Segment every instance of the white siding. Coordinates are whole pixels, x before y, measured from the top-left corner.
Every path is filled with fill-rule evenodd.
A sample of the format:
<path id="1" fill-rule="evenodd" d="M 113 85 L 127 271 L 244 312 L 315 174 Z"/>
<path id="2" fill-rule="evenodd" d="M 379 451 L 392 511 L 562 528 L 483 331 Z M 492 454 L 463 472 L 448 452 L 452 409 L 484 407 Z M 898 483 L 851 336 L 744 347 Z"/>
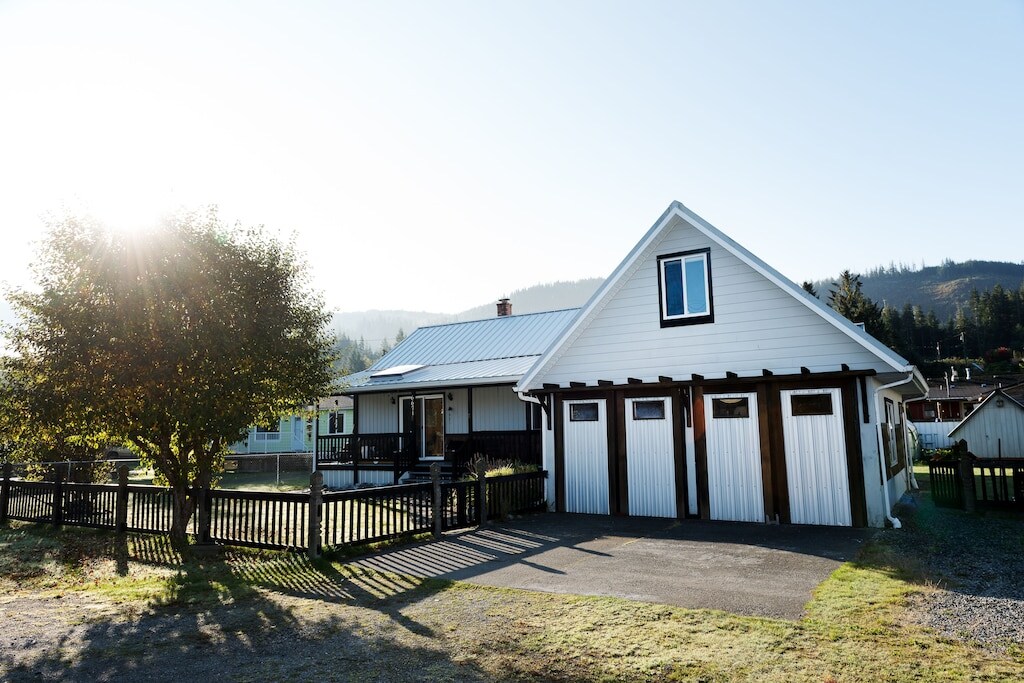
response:
<path id="1" fill-rule="evenodd" d="M 608 445 L 606 401 L 602 399 L 567 401 L 563 403 L 565 490 L 565 508 L 567 512 L 598 514 L 609 514 Z M 579 403 L 596 403 L 598 407 L 598 421 L 573 421 L 569 419 L 571 406 Z"/>
<path id="2" fill-rule="evenodd" d="M 353 472 L 349 470 L 321 470 L 324 486 L 331 489 L 344 489 L 353 487 Z M 359 476 L 360 484 L 371 484 L 377 486 L 385 486 L 394 484 L 394 473 L 390 470 L 359 470 Z"/>
<path id="3" fill-rule="evenodd" d="M 555 477 L 555 448 L 554 430 L 550 428 L 554 421 L 547 411 L 542 411 L 543 418 L 542 441 L 542 461 L 543 467 L 548 473 L 545 483 L 546 496 L 549 510 L 554 511 L 556 502 Z"/>
<path id="4" fill-rule="evenodd" d="M 467 389 L 453 389 L 445 391 L 446 401 L 446 412 L 445 429 L 446 433 L 460 434 L 468 432 L 468 394 Z M 451 394 L 453 400 L 447 400 L 447 394 Z"/>
<path id="5" fill-rule="evenodd" d="M 815 389 L 811 390 L 787 390 L 781 392 L 782 414 L 791 523 L 799 524 L 813 524 L 839 526 L 852 526 L 847 459 L 842 410 L 842 397 L 839 389 Z M 832 415 L 793 415 L 791 398 L 795 395 L 813 395 L 827 394 L 831 397 Z"/>
<path id="6" fill-rule="evenodd" d="M 524 430 L 526 426 L 526 408 L 524 403 L 513 390 L 511 385 L 473 388 L 473 431 L 493 431 Z"/>
<path id="7" fill-rule="evenodd" d="M 592 320 L 542 374 L 544 382 L 566 384 L 571 381 L 595 382 L 600 378 L 623 384 L 628 376 L 654 382 L 661 375 L 687 379 L 691 373 L 722 377 L 726 371 L 755 375 L 765 368 L 781 373 L 797 373 L 802 366 L 815 371 L 835 371 L 844 363 L 855 369 L 884 367 L 878 358 L 772 282 L 695 229 L 682 223 L 666 232 L 660 244 L 654 244 Z M 657 255 L 710 247 L 712 291 L 715 323 L 660 328 Z"/>
<path id="8" fill-rule="evenodd" d="M 912 422 L 920 437 L 922 448 L 948 448 L 953 444 L 954 440 L 947 435 L 958 423 L 950 421 L 940 422 L 916 422 Z"/>
<path id="9" fill-rule="evenodd" d="M 625 399 L 626 447 L 629 514 L 635 516 L 665 517 L 676 518 L 676 497 L 673 428 L 673 409 L 671 397 L 646 397 L 641 399 Z M 637 401 L 664 400 L 665 419 L 633 420 L 633 403 Z"/>
<path id="10" fill-rule="evenodd" d="M 399 405 L 391 403 L 392 394 L 367 394 L 359 396 L 358 407 L 359 432 L 363 434 L 372 434 L 395 433 L 399 432 L 398 415 Z"/>
<path id="11" fill-rule="evenodd" d="M 988 400 L 971 414 L 968 421 L 952 436 L 954 440 L 966 439 L 970 452 L 981 458 L 1024 458 L 1024 410 L 1010 399 L 997 396 Z M 1000 408 L 996 405 L 996 401 L 1001 399 L 1004 405 Z"/>
<path id="12" fill-rule="evenodd" d="M 691 426 L 685 428 L 684 434 L 685 446 L 688 514 L 695 516 L 699 514 L 697 487 L 696 460 L 694 434 L 691 420 Z M 690 414 L 692 417 L 692 409 Z"/>
<path id="13" fill-rule="evenodd" d="M 757 393 L 705 394 L 706 446 L 710 515 L 713 520 L 765 522 L 763 495 L 760 444 L 758 424 Z M 712 401 L 717 398 L 747 398 L 749 402 L 749 418 L 714 418 Z"/>

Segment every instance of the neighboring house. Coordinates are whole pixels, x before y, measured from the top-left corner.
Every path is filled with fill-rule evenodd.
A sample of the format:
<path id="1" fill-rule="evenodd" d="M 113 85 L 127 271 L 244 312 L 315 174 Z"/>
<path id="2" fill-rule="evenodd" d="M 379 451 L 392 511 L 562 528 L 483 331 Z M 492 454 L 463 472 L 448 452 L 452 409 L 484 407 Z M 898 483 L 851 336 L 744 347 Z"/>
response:
<path id="1" fill-rule="evenodd" d="M 336 488 L 361 483 L 390 484 L 417 473 L 422 475 L 430 463 L 438 460 L 447 472 L 463 469 L 476 455 L 540 463 L 540 407 L 537 403 L 522 402 L 512 388 L 575 316 L 578 309 L 512 316 L 509 300 L 501 300 L 495 318 L 419 328 L 367 370 L 342 379 L 345 394 L 354 400 L 356 421 L 350 437 L 321 437 L 317 444 L 317 467 L 323 472 L 325 485 Z"/>
<path id="2" fill-rule="evenodd" d="M 1014 376 L 977 376 L 973 379 L 958 379 L 948 382 L 944 380 L 928 380 L 928 396 L 907 402 L 907 416 L 920 436 L 922 447 L 930 449 L 950 447 L 954 441 L 947 436 L 952 424 L 958 423 L 965 417 L 987 396 L 997 388 L 1018 385 L 1022 379 L 1018 374 Z"/>
<path id="3" fill-rule="evenodd" d="M 968 451 L 980 458 L 1009 458 L 1020 459 L 1024 458 L 1024 385 L 1019 385 L 1011 390 L 995 389 L 974 410 L 949 432 L 950 439 L 954 441 L 966 440 Z"/>
<path id="4" fill-rule="evenodd" d="M 905 401 L 925 395 L 928 386 L 916 368 L 679 203 L 672 204 L 514 389 L 544 408 L 543 463 L 549 473 L 549 499 L 559 511 L 606 514 L 853 526 L 883 526 L 891 508 L 913 481 L 906 455 Z"/>
<path id="5" fill-rule="evenodd" d="M 317 405 L 318 412 L 315 420 L 310 418 L 308 414 L 282 416 L 270 425 L 251 427 L 245 439 L 230 446 L 233 453 L 240 454 L 310 453 L 314 448 L 313 438 L 314 422 L 318 424 L 318 434 L 324 436 L 350 434 L 354 423 L 353 406 L 352 400 L 346 397 L 332 397 L 320 399 Z"/>

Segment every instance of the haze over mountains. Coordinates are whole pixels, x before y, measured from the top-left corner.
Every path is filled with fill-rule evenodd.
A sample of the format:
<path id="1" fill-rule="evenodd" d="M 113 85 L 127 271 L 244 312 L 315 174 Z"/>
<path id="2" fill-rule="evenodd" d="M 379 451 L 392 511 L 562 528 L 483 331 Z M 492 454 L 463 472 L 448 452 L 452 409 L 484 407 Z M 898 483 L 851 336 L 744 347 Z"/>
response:
<path id="1" fill-rule="evenodd" d="M 920 306 L 925 313 L 933 309 L 939 319 L 944 321 L 954 314 L 957 306 L 968 301 L 973 290 L 984 291 L 998 284 L 1007 289 L 1017 289 L 1024 285 L 1024 262 L 972 261 L 957 263 L 948 260 L 941 265 L 916 268 L 900 264 L 877 268 L 861 274 L 864 293 L 881 306 L 885 302 L 901 310 L 905 304 Z M 514 314 L 519 314 L 582 306 L 603 282 L 603 278 L 590 278 L 576 281 L 560 281 L 498 294 L 489 302 L 456 314 L 391 310 L 375 310 L 335 314 L 333 325 L 336 332 L 345 334 L 354 339 L 364 338 L 368 346 L 376 347 L 385 342 L 392 343 L 400 329 L 407 335 L 419 326 L 485 318 L 495 316 L 495 303 L 500 296 L 507 296 L 512 300 Z M 826 302 L 834 279 L 813 281 L 820 298 Z"/>

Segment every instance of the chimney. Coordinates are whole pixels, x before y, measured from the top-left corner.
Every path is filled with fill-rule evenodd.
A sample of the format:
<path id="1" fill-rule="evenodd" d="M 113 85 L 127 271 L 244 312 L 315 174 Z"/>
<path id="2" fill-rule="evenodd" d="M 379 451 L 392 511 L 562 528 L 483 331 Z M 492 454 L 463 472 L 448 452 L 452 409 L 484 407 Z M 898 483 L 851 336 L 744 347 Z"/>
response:
<path id="1" fill-rule="evenodd" d="M 512 306 L 509 298 L 501 298 L 497 303 L 497 317 L 506 317 L 512 315 Z"/>

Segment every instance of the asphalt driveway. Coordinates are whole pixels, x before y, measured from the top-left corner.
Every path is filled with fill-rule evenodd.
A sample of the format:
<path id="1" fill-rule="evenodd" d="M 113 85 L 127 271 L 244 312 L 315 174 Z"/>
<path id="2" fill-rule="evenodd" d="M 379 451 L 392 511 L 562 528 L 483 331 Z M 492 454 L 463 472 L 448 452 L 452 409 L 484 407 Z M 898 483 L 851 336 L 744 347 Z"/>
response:
<path id="1" fill-rule="evenodd" d="M 355 561 L 356 565 L 415 576 L 459 580 L 483 585 L 562 593 L 620 597 L 692 608 L 711 608 L 739 614 L 799 620 L 813 589 L 843 562 L 852 559 L 871 534 L 872 530 L 635 518 L 548 513 L 467 531 L 447 533 L 443 539 L 375 554 Z"/>

